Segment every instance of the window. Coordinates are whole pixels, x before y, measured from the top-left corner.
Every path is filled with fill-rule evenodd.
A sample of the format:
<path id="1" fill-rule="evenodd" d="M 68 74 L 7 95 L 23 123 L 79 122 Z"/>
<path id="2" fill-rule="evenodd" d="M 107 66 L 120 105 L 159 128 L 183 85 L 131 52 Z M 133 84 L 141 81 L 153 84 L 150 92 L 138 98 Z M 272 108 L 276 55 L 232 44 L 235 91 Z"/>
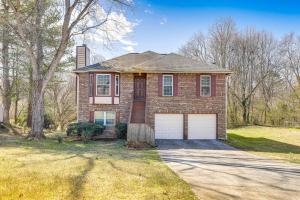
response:
<path id="1" fill-rule="evenodd" d="M 111 75 L 109 74 L 97 74 L 97 80 L 96 78 L 97 84 L 96 82 L 97 88 L 96 92 L 97 96 L 110 96 L 111 79 Z"/>
<path id="2" fill-rule="evenodd" d="M 93 80 L 93 74 L 90 74 L 89 77 L 89 85 L 88 89 L 89 97 L 92 97 L 93 95 L 93 82 L 94 78 Z"/>
<path id="3" fill-rule="evenodd" d="M 173 75 L 163 75 L 163 96 L 173 96 Z"/>
<path id="4" fill-rule="evenodd" d="M 201 84 L 201 96 L 211 96 L 211 76 L 207 75 L 202 75 L 200 81 L 201 81 L 200 86 Z"/>
<path id="5" fill-rule="evenodd" d="M 119 96 L 119 75 L 116 75 L 115 78 L 115 96 Z"/>
<path id="6" fill-rule="evenodd" d="M 114 126 L 115 124 L 115 112 L 109 111 L 96 111 L 93 113 L 95 113 L 94 115 L 95 123 L 106 126 Z"/>

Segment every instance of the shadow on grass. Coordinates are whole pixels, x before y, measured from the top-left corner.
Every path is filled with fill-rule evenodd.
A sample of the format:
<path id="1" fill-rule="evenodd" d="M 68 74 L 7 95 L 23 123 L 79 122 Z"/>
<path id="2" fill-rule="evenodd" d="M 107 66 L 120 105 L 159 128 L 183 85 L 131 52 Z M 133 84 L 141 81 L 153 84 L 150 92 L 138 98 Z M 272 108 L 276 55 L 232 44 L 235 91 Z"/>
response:
<path id="1" fill-rule="evenodd" d="M 0 147 L 24 148 L 33 151 L 29 154 L 36 154 L 45 153 L 55 155 L 59 155 L 64 154 L 68 156 L 76 156 L 81 157 L 87 155 L 92 158 L 96 159 L 101 158 L 106 158 L 124 160 L 133 160 L 137 162 L 144 162 L 149 160 L 158 161 L 159 157 L 154 150 L 130 150 L 126 148 L 124 140 L 108 141 L 90 141 L 86 143 L 79 141 L 66 142 L 60 143 L 56 140 L 50 139 L 46 139 L 39 141 L 29 141 L 22 137 L 16 137 L 11 140 L 3 139 L 5 140 L 0 140 Z M 50 161 L 55 161 L 54 159 Z"/>
<path id="2" fill-rule="evenodd" d="M 227 143 L 235 147 L 245 150 L 260 152 L 279 153 L 287 153 L 300 154 L 300 146 L 290 144 L 273 140 L 262 137 L 255 138 L 251 137 L 246 137 L 239 135 L 231 133 L 229 135 Z"/>
<path id="3" fill-rule="evenodd" d="M 107 141 L 90 141 L 86 143 L 80 141 L 66 142 L 60 143 L 56 140 L 50 139 L 46 139 L 39 141 L 29 141 L 22 137 L 15 137 L 10 140 L 5 139 L 0 141 L 0 152 L 1 148 L 10 149 L 8 148 L 27 150 L 22 152 L 8 151 L 7 156 L 18 156 L 37 155 L 47 154 L 53 156 L 46 159 L 37 160 L 33 160 L 29 162 L 24 162 L 21 166 L 45 163 L 44 164 L 60 161 L 69 160 L 75 158 L 81 158 L 86 163 L 82 169 L 78 173 L 78 174 L 70 179 L 71 186 L 71 190 L 69 194 L 69 199 L 82 199 L 82 195 L 89 173 L 95 168 L 95 160 L 99 160 L 103 159 L 108 161 L 112 166 L 114 168 L 125 173 L 137 176 L 141 174 L 134 174 L 125 170 L 121 167 L 117 165 L 118 161 L 130 161 L 134 166 L 134 163 L 149 163 L 161 160 L 155 150 L 129 150 L 125 145 L 125 140 Z"/>
<path id="4" fill-rule="evenodd" d="M 94 167 L 95 166 L 94 159 L 90 158 L 85 158 L 87 159 L 87 163 L 83 171 L 77 176 L 72 179 L 73 186 L 69 195 L 70 198 L 73 199 L 81 199 L 82 197 L 82 193 L 84 185 L 86 181 L 87 177 L 89 173 Z"/>

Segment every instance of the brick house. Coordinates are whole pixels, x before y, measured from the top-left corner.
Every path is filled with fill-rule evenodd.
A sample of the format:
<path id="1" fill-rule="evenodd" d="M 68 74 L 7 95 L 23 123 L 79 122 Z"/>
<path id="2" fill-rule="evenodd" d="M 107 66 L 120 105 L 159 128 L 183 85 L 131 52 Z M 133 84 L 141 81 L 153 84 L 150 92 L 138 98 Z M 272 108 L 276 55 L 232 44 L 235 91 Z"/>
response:
<path id="1" fill-rule="evenodd" d="M 136 140 L 154 143 L 154 139 L 226 139 L 226 78 L 231 72 L 214 65 L 201 63 L 197 61 L 173 53 L 169 54 L 160 54 L 150 51 L 142 53 L 131 53 L 114 58 L 103 62 L 90 65 L 89 60 L 89 49 L 85 45 L 76 47 L 76 68 L 75 70 L 77 82 L 77 97 L 78 121 L 88 121 L 102 124 L 112 133 L 115 125 L 120 122 L 128 123 L 128 140 Z"/>

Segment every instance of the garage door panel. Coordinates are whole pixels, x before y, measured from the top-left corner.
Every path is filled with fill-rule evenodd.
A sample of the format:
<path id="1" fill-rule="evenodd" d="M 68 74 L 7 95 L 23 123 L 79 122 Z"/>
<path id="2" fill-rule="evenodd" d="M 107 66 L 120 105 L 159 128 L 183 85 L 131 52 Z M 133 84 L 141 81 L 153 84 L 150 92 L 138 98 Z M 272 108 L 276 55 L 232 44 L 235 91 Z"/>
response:
<path id="1" fill-rule="evenodd" d="M 155 114 L 155 138 L 158 139 L 183 139 L 183 115 L 181 114 Z"/>
<path id="2" fill-rule="evenodd" d="M 216 114 L 189 114 L 188 117 L 188 139 L 216 139 Z"/>

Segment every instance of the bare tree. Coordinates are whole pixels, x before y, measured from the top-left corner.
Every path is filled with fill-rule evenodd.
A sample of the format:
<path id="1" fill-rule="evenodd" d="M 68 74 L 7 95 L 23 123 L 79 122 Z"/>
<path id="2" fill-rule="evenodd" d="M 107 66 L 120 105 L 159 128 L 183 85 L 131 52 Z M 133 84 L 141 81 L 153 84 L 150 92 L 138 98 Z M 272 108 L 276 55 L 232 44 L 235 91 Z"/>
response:
<path id="1" fill-rule="evenodd" d="M 51 117 L 54 121 L 55 126 L 58 131 L 64 130 L 67 124 L 76 119 L 76 108 L 74 100 L 75 99 L 75 95 L 74 80 L 70 77 L 68 77 L 65 81 L 60 78 L 58 78 L 54 81 L 50 83 L 49 87 L 47 90 L 47 101 L 49 105 L 49 112 Z"/>
<path id="2" fill-rule="evenodd" d="M 280 52 L 282 69 L 283 75 L 290 88 L 291 88 L 293 92 L 300 102 L 300 95 L 298 89 L 300 85 L 300 37 L 296 37 L 295 34 L 291 33 L 285 36 L 280 42 Z"/>
<path id="3" fill-rule="evenodd" d="M 99 1 L 95 0 L 88 0 L 84 1 L 74 0 L 75 1 L 65 0 L 61 7 L 61 1 L 47 1 L 41 0 L 23 1 L 18 0 L 14 1 L 8 1 L 12 14 L 7 16 L 5 20 L 18 37 L 26 51 L 26 53 L 30 60 L 32 67 L 32 91 L 31 96 L 32 118 L 31 131 L 30 136 L 39 139 L 44 137 L 43 131 L 44 105 L 44 94 L 49 82 L 52 78 L 57 69 L 60 62 L 64 55 L 65 51 L 72 36 L 84 33 L 91 29 L 100 28 L 109 20 L 108 12 L 104 12 L 103 8 L 99 6 Z M 49 60 L 47 63 L 45 59 L 44 38 L 53 24 L 60 32 L 60 37 L 54 39 L 57 39 L 57 45 L 54 46 L 54 50 L 47 55 Z M 128 1 L 122 1 L 118 0 L 113 3 L 120 5 L 128 5 Z M 96 23 L 86 23 L 87 18 L 91 19 L 95 16 Z M 107 16 L 101 17 L 103 18 L 96 17 L 99 10 Z"/>
<path id="4" fill-rule="evenodd" d="M 235 37 L 236 33 L 235 22 L 230 18 L 221 18 L 214 23 L 210 29 L 210 31 L 209 36 L 211 53 L 216 64 L 223 68 L 229 68 L 230 54 L 230 53 L 232 49 L 232 42 Z"/>
<path id="5" fill-rule="evenodd" d="M 209 42 L 202 32 L 198 32 L 185 44 L 179 49 L 179 53 L 187 57 L 189 57 L 193 59 L 198 60 L 204 63 L 211 62 L 213 62 L 213 58 L 210 51 L 209 46 Z"/>
<path id="6" fill-rule="evenodd" d="M 231 122 L 236 123 L 240 122 L 239 115 L 243 124 L 247 124 L 256 118 L 250 116 L 254 109 L 254 102 L 263 98 L 264 106 L 264 124 L 267 120 L 267 113 L 270 112 L 270 106 L 272 101 L 275 96 L 276 86 L 281 82 L 279 65 L 278 46 L 277 41 L 273 38 L 272 34 L 263 31 L 259 32 L 252 28 L 248 28 L 242 31 L 237 31 L 235 27 L 235 23 L 230 19 L 220 19 L 211 27 L 207 37 L 200 33 L 195 35 L 184 45 L 180 48 L 180 52 L 186 56 L 206 62 L 215 61 L 218 66 L 232 70 L 233 72 L 228 81 L 228 115 Z M 257 99 L 256 98 L 255 94 L 259 95 Z"/>

